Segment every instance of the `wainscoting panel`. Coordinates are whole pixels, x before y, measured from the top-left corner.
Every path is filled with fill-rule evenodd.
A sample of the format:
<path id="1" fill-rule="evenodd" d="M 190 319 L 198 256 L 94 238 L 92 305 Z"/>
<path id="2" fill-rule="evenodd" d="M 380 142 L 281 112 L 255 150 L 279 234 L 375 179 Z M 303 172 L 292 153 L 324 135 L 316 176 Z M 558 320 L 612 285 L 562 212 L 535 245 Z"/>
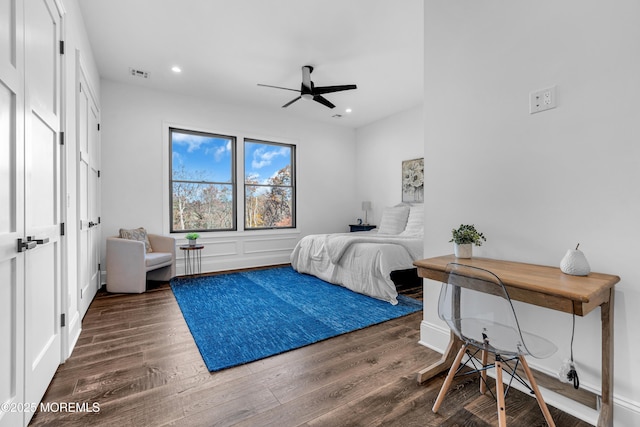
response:
<path id="1" fill-rule="evenodd" d="M 291 253 L 301 235 L 297 231 L 292 233 L 264 234 L 257 235 L 253 234 L 248 235 L 244 233 L 232 237 L 226 236 L 224 238 L 208 237 L 198 239 L 198 243 L 204 246 L 200 254 L 201 258 L 201 273 L 206 273 L 255 267 L 289 263 Z M 176 249 L 177 260 L 176 271 L 178 275 L 185 275 L 185 263 L 183 250 Z M 177 240 L 177 246 L 186 245 L 186 241 Z"/>
<path id="2" fill-rule="evenodd" d="M 199 239 L 198 243 L 205 246 L 203 250 L 203 257 L 221 257 L 236 256 L 240 253 L 239 244 L 238 240 L 231 240 Z"/>
<path id="3" fill-rule="evenodd" d="M 272 253 L 280 251 L 284 251 L 290 254 L 298 240 L 298 235 L 294 236 L 290 236 L 267 238 L 248 239 L 243 242 L 244 254 Z"/>

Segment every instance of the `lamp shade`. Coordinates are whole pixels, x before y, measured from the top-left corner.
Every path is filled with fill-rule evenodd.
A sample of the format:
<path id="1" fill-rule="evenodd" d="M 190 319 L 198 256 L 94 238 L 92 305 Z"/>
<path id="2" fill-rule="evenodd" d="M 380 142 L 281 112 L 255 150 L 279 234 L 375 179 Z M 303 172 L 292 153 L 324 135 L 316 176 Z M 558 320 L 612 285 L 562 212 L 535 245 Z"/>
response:
<path id="1" fill-rule="evenodd" d="M 363 201 L 362 204 L 362 209 L 363 211 L 367 211 L 371 209 L 371 202 L 369 201 Z"/>

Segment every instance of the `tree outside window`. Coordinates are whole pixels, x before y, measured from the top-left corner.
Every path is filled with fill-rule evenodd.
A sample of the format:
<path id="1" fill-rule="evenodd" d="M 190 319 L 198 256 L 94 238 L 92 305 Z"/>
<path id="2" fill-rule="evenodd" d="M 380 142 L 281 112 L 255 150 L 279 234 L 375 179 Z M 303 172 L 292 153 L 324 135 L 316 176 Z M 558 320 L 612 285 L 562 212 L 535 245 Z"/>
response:
<path id="1" fill-rule="evenodd" d="M 291 228 L 295 227 L 295 146 L 277 143 L 252 140 L 245 140 L 244 154 L 245 158 L 245 229 L 258 229 Z"/>
<path id="2" fill-rule="evenodd" d="M 235 187 L 235 151 L 236 141 L 234 137 L 170 128 L 171 172 L 170 183 L 171 205 L 171 232 L 236 230 Z"/>

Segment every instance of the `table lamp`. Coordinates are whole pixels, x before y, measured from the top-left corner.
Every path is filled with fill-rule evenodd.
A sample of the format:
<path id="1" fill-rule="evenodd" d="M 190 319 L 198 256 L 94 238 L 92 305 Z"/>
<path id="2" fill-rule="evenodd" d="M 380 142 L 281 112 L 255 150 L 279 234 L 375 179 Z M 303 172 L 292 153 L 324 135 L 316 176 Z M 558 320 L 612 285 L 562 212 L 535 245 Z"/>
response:
<path id="1" fill-rule="evenodd" d="M 368 210 L 372 209 L 371 208 L 371 202 L 369 201 L 363 201 L 362 204 L 362 210 L 364 211 L 365 215 L 364 225 L 368 225 L 367 214 Z"/>

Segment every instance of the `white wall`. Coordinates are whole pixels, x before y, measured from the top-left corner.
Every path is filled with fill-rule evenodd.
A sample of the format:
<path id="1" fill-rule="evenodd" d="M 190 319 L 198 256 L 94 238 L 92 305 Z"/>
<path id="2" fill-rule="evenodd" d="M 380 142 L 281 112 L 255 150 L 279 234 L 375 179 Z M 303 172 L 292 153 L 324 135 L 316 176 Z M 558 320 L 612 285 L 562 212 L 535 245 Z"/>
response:
<path id="1" fill-rule="evenodd" d="M 451 253 L 450 230 L 461 223 L 474 223 L 489 239 L 476 253 L 481 256 L 557 266 L 566 251 L 579 243 L 594 271 L 619 275 L 622 279 L 615 289 L 615 426 L 640 425 L 640 391 L 639 382 L 640 342 L 636 328 L 640 321 L 640 304 L 637 242 L 640 235 L 636 222 L 640 216 L 640 146 L 639 142 L 640 100 L 640 1 L 605 2 L 590 0 L 519 2 L 458 0 L 425 3 L 425 164 L 426 198 L 425 257 Z M 577 318 L 574 352 L 582 385 L 591 390 L 600 390 L 600 311 L 596 310 L 584 318 Z M 572 316 L 523 305 L 525 328 L 547 336 L 559 346 L 559 352 L 550 359 L 535 362 L 537 367 L 556 374 L 563 358 L 568 358 Z M 435 309 L 439 287 L 427 282 L 422 340 L 437 347 L 442 345 L 441 325 Z M 558 108 L 530 116 L 528 109 L 528 92 L 557 84 Z"/>
<path id="2" fill-rule="evenodd" d="M 422 105 L 400 112 L 366 126 L 356 129 L 357 151 L 356 167 L 357 175 L 357 207 L 353 215 L 352 222 L 357 218 L 364 218 L 364 212 L 360 210 L 362 201 L 372 201 L 372 209 L 368 213 L 368 223 L 379 225 L 383 209 L 388 206 L 396 205 L 402 201 L 402 174 L 401 169 L 402 161 L 424 157 L 424 121 Z"/>
<path id="3" fill-rule="evenodd" d="M 289 262 L 289 255 L 296 241 L 305 234 L 345 231 L 359 203 L 355 198 L 355 131 L 344 127 L 321 124 L 291 117 L 281 112 L 250 110 L 189 97 L 102 80 L 102 217 L 103 237 L 117 234 L 118 229 L 143 226 L 153 233 L 168 234 L 168 172 L 166 167 L 168 152 L 166 132 L 167 124 L 200 130 L 297 144 L 297 230 L 204 233 L 198 241 L 206 245 L 203 255 L 203 271 L 213 271 Z M 242 223 L 242 208 L 237 222 Z M 183 266 L 178 262 L 178 274 Z"/>

